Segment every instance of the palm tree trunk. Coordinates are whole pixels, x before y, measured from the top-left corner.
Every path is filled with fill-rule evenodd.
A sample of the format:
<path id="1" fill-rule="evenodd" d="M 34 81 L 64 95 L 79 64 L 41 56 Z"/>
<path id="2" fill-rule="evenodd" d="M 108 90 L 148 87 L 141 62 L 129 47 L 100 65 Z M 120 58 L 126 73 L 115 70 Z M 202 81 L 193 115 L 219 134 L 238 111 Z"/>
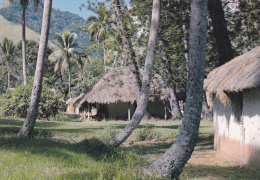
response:
<path id="1" fill-rule="evenodd" d="M 67 58 L 68 68 L 68 74 L 69 88 L 69 96 L 71 99 L 71 78 L 70 65 L 69 59 L 70 58 L 66 57 Z"/>
<path id="2" fill-rule="evenodd" d="M 10 87 L 10 81 L 11 69 L 9 65 L 9 62 L 8 64 L 8 74 L 7 85 L 7 89 L 11 88 Z"/>
<path id="3" fill-rule="evenodd" d="M 234 51 L 232 48 L 230 40 L 229 35 L 226 24 L 225 16 L 224 11 L 222 7 L 222 3 L 221 0 L 211 0 L 213 1 L 209 1 L 208 6 L 209 14 L 212 21 L 213 31 L 213 37 L 214 35 L 216 41 L 216 45 L 219 57 L 218 58 L 218 66 L 220 66 L 224 64 L 230 60 L 234 58 Z"/>
<path id="4" fill-rule="evenodd" d="M 137 104 L 139 103 L 141 95 L 141 77 L 138 68 L 136 60 L 135 61 L 136 56 L 132 46 L 130 34 L 129 35 L 128 28 L 124 25 L 122 16 L 123 17 L 122 13 L 120 9 L 120 5 L 119 0 L 111 0 L 111 3 L 117 24 L 118 27 L 120 31 L 120 35 L 122 42 L 122 44 L 126 52 L 127 58 L 127 62 L 130 69 L 132 73 L 131 74 L 134 86 L 133 88 L 135 92 L 136 100 Z"/>
<path id="5" fill-rule="evenodd" d="M 150 86 L 152 74 L 153 66 L 154 58 L 155 60 L 156 46 L 158 33 L 160 14 L 160 0 L 154 0 L 153 3 L 152 16 L 150 34 L 148 44 L 147 54 L 146 56 L 144 74 L 143 72 L 142 88 L 140 100 L 135 111 L 131 120 L 123 130 L 115 136 L 108 140 L 109 145 L 117 146 L 124 142 L 131 134 L 136 128 L 139 124 L 143 117 L 146 111 L 147 106 L 149 98 Z"/>
<path id="6" fill-rule="evenodd" d="M 183 168 L 189 159 L 194 149 L 196 142 L 198 134 L 201 115 L 203 94 L 203 85 L 205 65 L 206 38 L 207 24 L 207 0 L 191 0 L 191 16 L 189 48 L 189 67 L 187 87 L 187 97 L 185 107 L 183 122 L 176 140 L 167 152 L 153 162 L 152 166 L 156 172 L 168 177 L 172 179 L 177 179 L 182 171 Z"/>
<path id="7" fill-rule="evenodd" d="M 40 97 L 42 88 L 43 73 L 43 69 L 45 61 L 46 52 L 48 41 L 49 32 L 50 24 L 50 20 L 52 4 L 52 0 L 45 0 L 44 3 L 43 17 L 42 24 L 41 34 L 38 53 L 36 69 L 34 79 L 33 87 L 31 96 L 31 100 L 27 114 L 27 116 L 24 122 L 22 127 L 16 136 L 21 137 L 32 137 L 33 135 L 33 131 L 36 120 L 36 118 L 38 111 L 38 106 L 40 101 Z"/>
<path id="8" fill-rule="evenodd" d="M 104 69 L 106 73 L 107 72 L 106 63 L 106 56 L 105 43 L 103 43 L 103 47 L 104 55 L 104 67 L 105 65 Z"/>
<path id="9" fill-rule="evenodd" d="M 202 114 L 203 120 L 212 120 L 212 115 L 210 111 L 209 104 L 208 106 L 205 90 L 203 93 L 203 99 L 202 110 Z"/>
<path id="10" fill-rule="evenodd" d="M 27 72 L 26 65 L 26 42 L 25 33 L 26 35 L 25 26 L 26 26 L 25 23 L 25 15 L 26 9 L 27 8 L 23 7 L 22 20 L 22 54 L 23 70 L 23 75 L 24 85 L 27 85 L 27 74 L 26 70 Z"/>
<path id="11" fill-rule="evenodd" d="M 169 100 L 171 109 L 172 120 L 181 119 L 182 117 L 181 111 L 179 105 L 176 94 L 176 88 L 174 84 L 173 85 L 173 80 L 171 68 L 168 55 L 167 55 L 165 50 L 162 43 L 161 45 L 160 43 L 160 49 L 162 53 L 162 57 L 161 59 L 163 66 L 163 70 L 165 74 L 165 81 L 169 96 Z"/>

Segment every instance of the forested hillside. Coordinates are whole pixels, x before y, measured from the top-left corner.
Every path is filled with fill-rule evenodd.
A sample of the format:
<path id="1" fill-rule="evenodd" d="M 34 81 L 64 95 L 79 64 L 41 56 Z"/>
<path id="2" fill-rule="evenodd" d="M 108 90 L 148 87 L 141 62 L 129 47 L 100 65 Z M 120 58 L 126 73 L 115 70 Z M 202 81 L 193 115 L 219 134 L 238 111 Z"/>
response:
<path id="1" fill-rule="evenodd" d="M 82 41 L 84 46 L 85 45 L 89 43 L 88 42 L 84 33 L 78 30 L 73 28 L 75 24 L 82 25 L 84 24 L 84 19 L 78 15 L 69 12 L 65 12 L 54 9 L 52 9 L 51 23 L 50 30 L 50 39 L 54 39 L 56 33 L 59 33 L 63 30 L 68 30 L 72 32 L 74 32 L 78 34 L 78 41 Z M 0 15 L 1 15 L 7 20 L 16 24 L 21 24 L 22 20 L 22 8 L 19 0 L 13 0 L 13 2 L 11 3 L 6 3 L 6 2 L 1 6 L 0 11 Z M 30 29 L 31 29 L 40 34 L 41 28 L 42 19 L 43 11 L 43 7 L 41 3 L 38 7 L 36 11 L 34 8 L 33 3 L 29 3 L 28 9 L 26 11 L 26 26 Z"/>

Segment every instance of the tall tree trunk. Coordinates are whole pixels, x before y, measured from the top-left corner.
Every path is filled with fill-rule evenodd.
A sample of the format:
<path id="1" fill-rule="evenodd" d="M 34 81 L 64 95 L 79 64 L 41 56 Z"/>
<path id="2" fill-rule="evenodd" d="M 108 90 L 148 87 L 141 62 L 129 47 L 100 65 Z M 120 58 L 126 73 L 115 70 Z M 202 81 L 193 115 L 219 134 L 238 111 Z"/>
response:
<path id="1" fill-rule="evenodd" d="M 152 166 L 156 172 L 168 177 L 172 179 L 177 179 L 182 171 L 183 168 L 189 159 L 194 149 L 196 142 L 198 134 L 202 108 L 203 86 L 205 63 L 206 36 L 207 26 L 207 0 L 191 0 L 191 16 L 189 48 L 189 67 L 187 87 L 187 97 L 185 107 L 183 122 L 176 140 L 167 152 L 153 162 Z"/>
<path id="2" fill-rule="evenodd" d="M 134 86 L 133 88 L 134 88 L 136 99 L 137 104 L 139 103 L 141 95 L 141 79 L 140 72 L 139 72 L 136 60 L 136 56 L 134 50 L 132 46 L 131 39 L 128 28 L 127 27 L 124 22 L 124 20 L 122 12 L 120 8 L 120 4 L 119 0 L 111 0 L 111 3 L 117 24 L 118 27 L 120 31 L 120 35 L 122 42 L 122 44 L 126 52 L 127 58 L 127 64 L 129 67 L 132 73 L 131 74 Z"/>
<path id="3" fill-rule="evenodd" d="M 107 72 L 106 61 L 106 56 L 105 43 L 103 43 L 103 47 L 104 55 L 104 67 L 105 65 L 104 69 L 106 73 Z"/>
<path id="4" fill-rule="evenodd" d="M 26 7 L 24 5 L 22 15 L 22 55 L 23 71 L 23 75 L 24 85 L 27 85 L 27 75 L 26 60 L 26 40 L 25 36 L 26 34 L 25 27 L 26 29 L 25 20 Z"/>
<path id="5" fill-rule="evenodd" d="M 208 105 L 205 91 L 203 91 L 203 99 L 202 110 L 202 114 L 203 120 L 212 120 L 212 115 L 210 111 L 209 105 Z"/>
<path id="6" fill-rule="evenodd" d="M 43 73 L 43 69 L 45 61 L 46 52 L 48 41 L 50 22 L 51 11 L 52 5 L 52 0 L 45 0 L 44 3 L 43 17 L 42 24 L 41 34 L 38 53 L 36 69 L 34 79 L 33 87 L 31 96 L 31 100 L 27 114 L 27 116 L 24 122 L 22 127 L 16 136 L 21 137 L 32 137 L 37 114 L 38 112 L 38 106 L 40 101 L 40 97 L 42 88 Z"/>
<path id="7" fill-rule="evenodd" d="M 8 66 L 7 69 L 8 67 L 8 72 L 7 85 L 7 89 L 11 88 L 10 87 L 10 83 L 11 69 L 9 64 L 8 62 Z"/>
<path id="8" fill-rule="evenodd" d="M 109 145 L 117 146 L 124 142 L 131 134 L 136 128 L 139 124 L 143 117 L 146 111 L 147 106 L 149 98 L 150 86 L 152 74 L 154 58 L 155 58 L 156 48 L 159 24 L 160 14 L 160 0 L 153 0 L 153 3 L 152 16 L 150 34 L 148 44 L 147 53 L 145 63 L 144 74 L 143 72 L 142 87 L 140 101 L 137 105 L 137 107 L 133 115 L 131 120 L 123 130 L 115 136 L 108 140 Z"/>
<path id="9" fill-rule="evenodd" d="M 213 36 L 215 37 L 218 54 L 219 55 L 218 60 L 218 66 L 220 66 L 224 64 L 230 60 L 234 58 L 234 51 L 232 48 L 230 40 L 229 35 L 226 24 L 225 18 L 224 11 L 222 7 L 222 3 L 221 0 L 209 0 L 208 7 L 209 12 L 213 27 Z"/>
<path id="10" fill-rule="evenodd" d="M 172 73 L 168 56 L 163 46 L 163 44 L 161 44 L 160 47 L 161 53 L 162 51 L 162 56 L 161 60 L 163 65 L 163 69 L 165 74 L 165 81 L 169 95 L 169 99 L 171 110 L 172 119 L 174 120 L 179 119 L 183 118 L 182 117 L 181 111 L 179 105 L 176 94 L 176 88 L 174 84 L 173 85 L 173 80 Z"/>
<path id="11" fill-rule="evenodd" d="M 182 27 L 183 33 L 183 37 L 184 35 L 183 39 L 184 47 L 184 53 L 185 51 L 184 55 L 186 64 L 186 68 L 188 72 L 188 52 L 187 54 L 188 50 L 188 38 L 186 34 L 186 27 L 185 23 Z"/>
<path id="12" fill-rule="evenodd" d="M 71 77 L 70 66 L 70 62 L 68 57 L 66 57 L 66 60 L 68 64 L 68 76 L 69 90 L 69 96 L 71 99 Z"/>

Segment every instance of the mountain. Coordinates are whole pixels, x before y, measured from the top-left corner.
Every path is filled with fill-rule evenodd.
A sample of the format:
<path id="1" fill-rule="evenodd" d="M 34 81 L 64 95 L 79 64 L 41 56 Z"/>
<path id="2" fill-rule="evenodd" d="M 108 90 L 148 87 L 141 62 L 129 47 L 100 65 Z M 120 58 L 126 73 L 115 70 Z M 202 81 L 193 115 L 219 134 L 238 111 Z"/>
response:
<path id="1" fill-rule="evenodd" d="M 54 9 L 52 9 L 51 17 L 50 34 L 49 38 L 51 40 L 55 39 L 55 33 L 59 33 L 63 30 L 67 30 L 73 33 L 77 33 L 78 37 L 78 42 L 83 42 L 81 43 L 80 43 L 82 47 L 89 44 L 89 40 L 85 38 L 87 37 L 84 33 L 77 29 L 73 28 L 76 24 L 81 25 L 85 23 L 84 19 L 78 15 L 69 12 L 65 12 Z M 7 0 L 0 6 L 0 15 L 1 15 L 8 21 L 12 22 L 12 23 L 21 25 L 22 19 L 22 8 L 20 4 L 20 0 L 15 0 L 11 3 Z M 36 11 L 34 8 L 33 3 L 30 2 L 26 12 L 26 26 L 40 35 L 41 29 L 42 18 L 43 10 L 43 6 L 41 3 L 38 7 Z M 29 37 L 26 38 L 29 39 Z"/>
<path id="2" fill-rule="evenodd" d="M 18 24 L 15 24 L 6 20 L 3 16 L 0 15 L 0 30 L 1 28 L 0 35 L 0 41 L 2 41 L 4 37 L 6 37 L 10 39 L 16 44 L 21 40 L 22 36 L 22 26 Z M 40 36 L 39 34 L 35 32 L 30 29 L 26 28 L 26 35 L 27 39 L 36 40 L 34 41 L 39 42 L 39 38 Z"/>

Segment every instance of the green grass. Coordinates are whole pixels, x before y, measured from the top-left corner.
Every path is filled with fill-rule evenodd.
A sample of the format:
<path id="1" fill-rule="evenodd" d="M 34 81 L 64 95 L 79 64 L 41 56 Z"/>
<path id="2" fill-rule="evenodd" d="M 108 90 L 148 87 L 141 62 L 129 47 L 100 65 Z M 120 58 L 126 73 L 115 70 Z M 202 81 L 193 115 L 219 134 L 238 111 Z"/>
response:
<path id="1" fill-rule="evenodd" d="M 137 151 L 132 150 L 119 147 L 115 149 L 103 144 L 102 140 L 110 137 L 123 129 L 128 122 L 126 121 L 113 121 L 86 123 L 80 122 L 58 122 L 37 120 L 35 130 L 35 134 L 33 139 L 16 138 L 15 135 L 22 125 L 24 119 L 14 118 L 0 118 L 0 168 L 0 179 L 91 179 L 156 179 L 147 176 L 143 173 L 142 168 L 147 163 Z M 169 138 L 173 140 L 176 137 L 181 121 L 161 121 L 151 120 L 149 121 L 142 121 L 140 125 L 128 139 L 126 143 L 134 142 L 138 142 L 138 137 L 140 132 L 145 130 L 152 135 L 156 135 L 155 137 L 159 142 Z M 211 122 L 202 122 L 201 127 L 201 134 L 205 135 L 213 132 Z"/>

